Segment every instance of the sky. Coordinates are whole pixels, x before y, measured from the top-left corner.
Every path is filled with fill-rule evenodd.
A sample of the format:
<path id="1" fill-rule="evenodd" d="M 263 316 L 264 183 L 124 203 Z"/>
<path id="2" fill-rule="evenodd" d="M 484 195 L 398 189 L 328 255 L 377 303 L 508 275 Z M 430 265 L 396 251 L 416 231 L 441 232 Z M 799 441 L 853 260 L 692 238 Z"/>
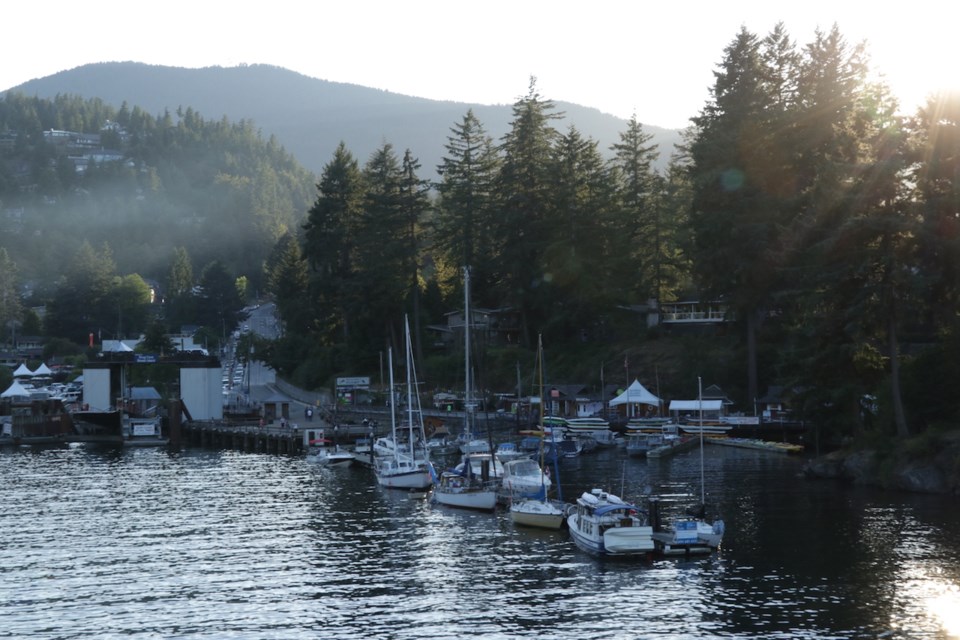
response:
<path id="1" fill-rule="evenodd" d="M 762 37 L 782 21 L 792 39 L 802 46 L 812 40 L 817 28 L 827 32 L 835 23 L 850 44 L 866 41 L 872 69 L 883 77 L 901 103 L 902 112 L 912 113 L 931 92 L 960 82 L 960 73 L 954 71 L 953 3 L 919 0 L 906 4 L 844 0 L 792 2 L 727 0 L 699 1 L 591 0 L 485 0 L 479 3 L 456 0 L 273 0 L 269 2 L 203 0 L 138 3 L 102 0 L 80 5 L 62 0 L 18 2 L 3 6 L 4 33 L 0 41 L 0 90 L 89 63 L 123 61 L 192 68 L 268 63 L 320 79 L 361 85 L 417 97 L 483 104 L 511 104 L 527 93 L 532 76 L 542 98 L 586 105 L 625 119 L 635 114 L 642 124 L 681 129 L 703 108 L 724 50 L 743 26 Z"/>

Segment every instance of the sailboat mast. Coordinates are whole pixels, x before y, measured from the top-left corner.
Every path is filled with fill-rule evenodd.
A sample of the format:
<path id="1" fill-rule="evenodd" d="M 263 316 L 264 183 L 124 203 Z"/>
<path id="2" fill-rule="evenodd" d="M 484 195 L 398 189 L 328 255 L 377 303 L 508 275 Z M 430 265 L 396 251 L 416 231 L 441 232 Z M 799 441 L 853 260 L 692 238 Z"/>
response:
<path id="1" fill-rule="evenodd" d="M 411 461 L 414 459 L 414 420 L 413 397 L 412 389 L 413 385 L 412 368 L 412 350 L 410 333 L 408 317 L 405 315 L 406 364 L 407 384 L 408 424 L 408 428 L 409 432 L 408 436 Z"/>
<path id="2" fill-rule="evenodd" d="M 704 426 L 703 415 L 702 392 L 702 379 L 698 376 L 698 395 L 699 413 L 700 435 L 700 454 L 701 488 L 701 505 L 705 505 L 704 463 Z"/>
<path id="3" fill-rule="evenodd" d="M 471 392 L 472 384 L 470 362 L 470 352 L 471 348 L 470 337 L 470 267 L 466 265 L 463 269 L 464 275 L 464 296 L 465 300 L 464 309 L 464 338 L 465 360 L 465 390 L 464 413 L 464 433 L 472 436 L 473 432 L 473 426 L 470 418 L 471 412 L 472 397 Z"/>
<path id="4" fill-rule="evenodd" d="M 396 426 L 396 414 L 394 386 L 394 374 L 392 364 L 392 347 L 388 347 L 389 389 L 390 399 L 391 425 L 391 431 L 394 447 L 393 447 L 395 461 L 398 457 Z"/>

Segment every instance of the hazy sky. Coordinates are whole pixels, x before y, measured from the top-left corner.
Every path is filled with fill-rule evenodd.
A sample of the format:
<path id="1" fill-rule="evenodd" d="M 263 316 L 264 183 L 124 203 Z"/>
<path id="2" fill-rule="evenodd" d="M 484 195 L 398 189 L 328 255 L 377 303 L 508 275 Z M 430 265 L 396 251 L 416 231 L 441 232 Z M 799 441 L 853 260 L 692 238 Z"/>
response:
<path id="1" fill-rule="evenodd" d="M 315 78 L 357 84 L 420 97 L 487 104 L 509 104 L 525 94 L 532 75 L 542 97 L 588 105 L 626 119 L 634 112 L 643 124 L 680 128 L 702 108 L 724 49 L 743 26 L 763 37 L 781 20 L 797 43 L 808 44 L 817 28 L 828 30 L 835 22 L 851 44 L 866 39 L 874 70 L 882 73 L 907 112 L 912 112 L 928 93 L 949 83 L 960 83 L 960 74 L 953 69 L 955 12 L 952 3 L 917 0 L 904 4 L 845 0 L 686 2 L 523 0 L 464 2 L 457 0 L 339 0 L 335 2 L 312 0 L 258 2 L 201 0 L 136 3 L 105 0 L 85 3 L 51 1 L 4 3 L 0 52 L 0 90 L 90 62 L 125 61 L 185 67 L 265 63 L 287 68 Z"/>

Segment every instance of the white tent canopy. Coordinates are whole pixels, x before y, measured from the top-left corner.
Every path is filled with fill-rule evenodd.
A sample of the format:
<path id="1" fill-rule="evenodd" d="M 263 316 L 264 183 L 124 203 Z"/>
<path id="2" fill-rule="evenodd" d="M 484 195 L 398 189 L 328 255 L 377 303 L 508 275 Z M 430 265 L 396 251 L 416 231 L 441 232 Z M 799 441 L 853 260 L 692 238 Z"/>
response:
<path id="1" fill-rule="evenodd" d="M 609 402 L 610 406 L 615 406 L 623 404 L 643 404 L 660 407 L 660 399 L 648 391 L 637 379 L 623 392 L 614 399 Z"/>
<path id="2" fill-rule="evenodd" d="M 52 371 L 45 363 L 41 363 L 41 365 L 33 373 L 34 376 L 48 376 L 52 375 Z"/>
<path id="3" fill-rule="evenodd" d="M 699 410 L 717 412 L 721 410 L 722 406 L 722 400 L 671 400 L 669 407 L 669 411 L 701 411 Z"/>
<path id="4" fill-rule="evenodd" d="M 25 363 L 21 363 L 17 369 L 13 373 L 14 377 L 32 377 L 35 373 L 27 367 Z"/>
<path id="5" fill-rule="evenodd" d="M 131 352 L 135 350 L 122 340 L 102 340 L 102 352 Z"/>
<path id="6" fill-rule="evenodd" d="M 3 392 L 0 396 L 4 398 L 13 397 L 30 397 L 30 391 L 24 387 L 18 382 L 14 381 L 8 389 Z"/>

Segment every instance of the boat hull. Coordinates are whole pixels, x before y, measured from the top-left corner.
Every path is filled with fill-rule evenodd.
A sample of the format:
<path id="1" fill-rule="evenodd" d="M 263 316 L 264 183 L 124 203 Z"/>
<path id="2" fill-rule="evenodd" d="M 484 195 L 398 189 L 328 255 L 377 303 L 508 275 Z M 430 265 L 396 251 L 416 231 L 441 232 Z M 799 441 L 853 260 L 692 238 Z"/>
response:
<path id="1" fill-rule="evenodd" d="M 416 465 L 403 461 L 395 462 L 388 460 L 379 460 L 375 468 L 375 475 L 381 487 L 412 490 L 424 490 L 433 485 L 433 479 L 429 469 L 426 464 Z"/>
<path id="2" fill-rule="evenodd" d="M 558 530 L 562 527 L 565 521 L 565 510 L 551 502 L 535 500 L 521 500 L 511 505 L 510 512 L 511 520 L 516 524 L 529 527 Z"/>
<path id="3" fill-rule="evenodd" d="M 439 504 L 452 507 L 485 511 L 493 511 L 497 503 L 497 495 L 495 491 L 482 489 L 478 490 L 466 489 L 462 490 L 444 489 L 434 489 L 434 500 Z"/>
<path id="4" fill-rule="evenodd" d="M 599 535 L 589 535 L 581 531 L 576 521 L 577 515 L 570 515 L 567 520 L 571 536 L 578 547 L 590 554 L 600 557 L 648 557 L 652 555 L 656 547 L 654 540 L 652 527 L 646 526 L 618 527 L 612 528 Z"/>

